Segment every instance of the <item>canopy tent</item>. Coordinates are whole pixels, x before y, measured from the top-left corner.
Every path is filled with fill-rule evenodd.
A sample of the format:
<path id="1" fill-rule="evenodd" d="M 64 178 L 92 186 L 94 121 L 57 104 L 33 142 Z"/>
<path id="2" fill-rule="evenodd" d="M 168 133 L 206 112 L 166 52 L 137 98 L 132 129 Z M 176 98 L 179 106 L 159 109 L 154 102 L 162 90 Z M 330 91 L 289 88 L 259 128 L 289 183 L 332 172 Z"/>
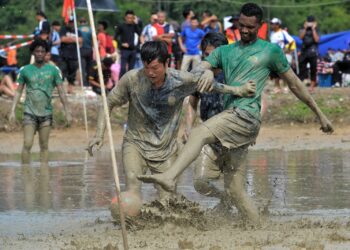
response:
<path id="1" fill-rule="evenodd" d="M 348 31 L 339 32 L 320 36 L 319 49 L 319 54 L 322 56 L 326 55 L 329 48 L 336 50 L 340 49 L 342 50 L 349 49 L 350 47 L 350 30 L 346 30 Z M 301 49 L 302 41 L 298 36 L 293 36 L 296 42 L 297 46 L 299 50 Z"/>
<path id="2" fill-rule="evenodd" d="M 91 3 L 93 11 L 97 11 L 114 12 L 119 12 L 120 10 L 118 9 L 114 0 L 92 0 Z M 86 0 L 76 0 L 76 8 L 79 9 L 87 9 L 87 7 Z"/>

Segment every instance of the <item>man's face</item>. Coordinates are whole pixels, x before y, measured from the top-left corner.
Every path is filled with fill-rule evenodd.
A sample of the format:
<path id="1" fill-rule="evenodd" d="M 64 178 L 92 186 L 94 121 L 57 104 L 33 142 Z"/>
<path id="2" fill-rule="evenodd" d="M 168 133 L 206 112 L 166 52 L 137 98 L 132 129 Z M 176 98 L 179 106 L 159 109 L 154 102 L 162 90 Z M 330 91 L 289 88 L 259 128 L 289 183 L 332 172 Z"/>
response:
<path id="1" fill-rule="evenodd" d="M 271 23 L 271 28 L 273 31 L 277 31 L 279 29 L 279 25 L 275 23 Z"/>
<path id="2" fill-rule="evenodd" d="M 103 31 L 104 29 L 104 28 L 102 24 L 98 24 L 97 28 L 99 32 L 100 31 Z"/>
<path id="3" fill-rule="evenodd" d="M 53 26 L 52 26 L 55 31 L 60 32 L 61 28 L 61 26 L 57 25 Z"/>
<path id="4" fill-rule="evenodd" d="M 199 25 L 199 23 L 197 19 L 193 19 L 192 21 L 191 19 L 191 27 L 192 29 L 196 29 Z"/>
<path id="5" fill-rule="evenodd" d="M 165 65 L 162 63 L 157 60 L 159 59 L 156 59 L 154 60 L 148 64 L 147 62 L 143 62 L 144 66 L 144 71 L 147 78 L 154 84 L 160 84 L 165 81 L 164 80 L 167 68 L 167 62 Z"/>
<path id="6" fill-rule="evenodd" d="M 158 20 L 158 16 L 154 14 L 154 15 L 151 16 L 150 20 L 151 24 L 153 24 L 157 22 Z"/>
<path id="7" fill-rule="evenodd" d="M 238 22 L 239 28 L 239 30 L 241 37 L 242 42 L 247 43 L 256 40 L 258 31 L 260 26 L 260 24 L 255 16 L 248 17 L 243 14 L 240 14 L 239 20 Z"/>
<path id="8" fill-rule="evenodd" d="M 160 24 L 164 24 L 165 22 L 166 17 L 165 13 L 161 13 L 163 12 L 159 13 L 158 14 L 158 21 Z"/>
<path id="9" fill-rule="evenodd" d="M 45 48 L 41 46 L 37 46 L 34 50 L 33 53 L 35 60 L 36 63 L 43 63 L 44 61 L 44 57 L 45 59 L 46 52 Z"/>
<path id="10" fill-rule="evenodd" d="M 135 16 L 131 14 L 129 14 L 125 16 L 125 21 L 127 24 L 131 24 L 134 23 Z"/>

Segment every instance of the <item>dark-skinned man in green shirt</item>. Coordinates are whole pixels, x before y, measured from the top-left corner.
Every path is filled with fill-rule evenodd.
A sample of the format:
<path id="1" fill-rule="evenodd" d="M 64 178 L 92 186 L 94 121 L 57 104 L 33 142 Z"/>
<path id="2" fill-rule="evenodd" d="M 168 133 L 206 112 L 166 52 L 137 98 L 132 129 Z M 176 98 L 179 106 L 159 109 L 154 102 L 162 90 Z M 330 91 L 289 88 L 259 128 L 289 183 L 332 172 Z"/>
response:
<path id="1" fill-rule="evenodd" d="M 255 142 L 260 126 L 261 93 L 271 72 L 277 73 L 288 85 L 292 92 L 316 114 L 321 124 L 321 130 L 326 133 L 333 133 L 332 124 L 322 112 L 301 82 L 291 69 L 282 51 L 278 46 L 262 40 L 257 37 L 258 30 L 262 22 L 263 12 L 259 6 L 253 3 L 247 3 L 242 6 L 239 19 L 239 29 L 241 36 L 241 41 L 230 45 L 222 46 L 213 51 L 209 57 L 198 66 L 203 69 L 212 69 L 219 68 L 223 70 L 227 84 L 234 86 L 240 86 L 249 81 L 254 81 L 256 85 L 256 92 L 254 97 L 233 97 L 227 94 L 224 98 L 224 111 L 208 120 L 192 130 L 188 141 L 172 166 L 164 173 L 150 176 L 144 175 L 137 177 L 145 182 L 156 182 L 168 190 L 173 190 L 176 178 L 196 159 L 204 145 L 219 142 L 227 149 L 224 171 L 225 192 L 231 197 L 240 213 L 254 223 L 260 223 L 260 217 L 257 208 L 245 190 L 244 165 L 240 162 L 246 157 L 248 146 Z M 203 90 L 212 88 L 212 86 L 203 86 Z"/>

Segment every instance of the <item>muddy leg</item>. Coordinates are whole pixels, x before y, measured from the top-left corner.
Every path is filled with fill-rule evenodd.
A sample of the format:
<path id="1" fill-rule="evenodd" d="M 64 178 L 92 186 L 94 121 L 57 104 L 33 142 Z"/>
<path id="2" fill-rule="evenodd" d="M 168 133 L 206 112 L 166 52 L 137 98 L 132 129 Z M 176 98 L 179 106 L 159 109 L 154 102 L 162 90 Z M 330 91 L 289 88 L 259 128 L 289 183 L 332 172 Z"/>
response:
<path id="1" fill-rule="evenodd" d="M 44 126 L 39 129 L 39 136 L 40 154 L 40 162 L 43 163 L 48 163 L 48 158 L 49 154 L 48 147 L 49 136 L 50 134 L 51 126 Z"/>
<path id="2" fill-rule="evenodd" d="M 213 150 L 210 145 L 205 145 L 202 150 L 199 156 L 195 162 L 195 166 L 193 180 L 195 190 L 199 193 L 206 196 L 219 198 L 220 199 L 224 197 L 224 193 L 215 187 L 211 182 L 211 180 L 219 179 L 221 170 L 217 164 L 217 156 Z"/>
<path id="3" fill-rule="evenodd" d="M 137 177 L 141 180 L 145 182 L 155 182 L 161 185 L 165 189 L 171 191 L 175 191 L 175 181 L 178 176 L 197 158 L 201 151 L 202 147 L 206 144 L 213 143 L 217 141 L 216 137 L 212 134 L 208 128 L 203 125 L 201 125 L 192 130 L 192 131 L 188 141 L 184 147 L 176 160 L 169 170 L 161 174 L 151 175 L 145 175 Z"/>
<path id="4" fill-rule="evenodd" d="M 141 188 L 142 182 L 137 179 L 137 175 L 145 174 L 146 170 L 146 163 L 142 156 L 137 149 L 136 146 L 130 143 L 125 143 L 123 146 L 123 162 L 125 174 L 126 182 L 126 191 L 130 191 L 135 193 L 136 194 L 141 198 Z"/>
<path id="5" fill-rule="evenodd" d="M 24 133 L 24 141 L 23 145 L 21 159 L 22 157 L 22 164 L 29 164 L 30 162 L 30 153 L 33 143 L 34 136 L 36 129 L 34 125 L 28 124 L 29 125 L 25 125 L 23 129 Z"/>
<path id="6" fill-rule="evenodd" d="M 247 153 L 247 147 L 242 149 L 238 149 L 232 150 L 228 153 L 227 160 L 227 164 L 225 167 L 224 182 L 225 180 L 225 189 L 228 194 L 232 199 L 239 212 L 246 218 L 254 223 L 258 224 L 260 221 L 258 209 L 251 198 L 247 193 L 245 187 L 245 160 Z"/>

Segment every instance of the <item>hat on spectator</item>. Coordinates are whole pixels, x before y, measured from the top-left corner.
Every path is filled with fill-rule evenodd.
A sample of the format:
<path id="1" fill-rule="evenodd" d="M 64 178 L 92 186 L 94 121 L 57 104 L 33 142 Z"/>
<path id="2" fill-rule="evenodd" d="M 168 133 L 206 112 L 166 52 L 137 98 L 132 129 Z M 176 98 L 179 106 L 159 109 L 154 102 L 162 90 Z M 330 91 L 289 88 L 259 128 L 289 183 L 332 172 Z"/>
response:
<path id="1" fill-rule="evenodd" d="M 239 14 L 235 14 L 237 15 L 233 15 L 228 21 L 228 22 L 232 22 L 231 23 L 235 21 L 238 21 L 239 19 Z"/>
<path id="2" fill-rule="evenodd" d="M 275 18 L 271 19 L 270 23 L 273 24 L 277 24 L 281 25 L 282 23 L 282 22 L 279 18 L 273 17 Z"/>

